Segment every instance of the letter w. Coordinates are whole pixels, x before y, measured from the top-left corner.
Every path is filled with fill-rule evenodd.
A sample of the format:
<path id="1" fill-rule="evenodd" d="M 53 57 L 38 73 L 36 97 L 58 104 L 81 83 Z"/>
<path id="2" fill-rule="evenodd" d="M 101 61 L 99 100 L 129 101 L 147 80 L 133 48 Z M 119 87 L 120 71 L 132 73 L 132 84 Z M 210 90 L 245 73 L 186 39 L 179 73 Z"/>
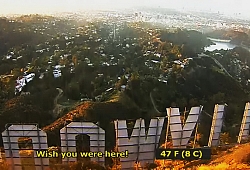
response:
<path id="1" fill-rule="evenodd" d="M 180 111 L 179 113 L 179 108 L 167 108 L 168 122 L 167 128 L 171 128 L 170 129 L 173 145 L 173 147 L 186 147 L 187 144 L 191 137 L 193 130 L 194 130 L 199 118 L 199 116 L 202 110 L 203 106 L 199 106 L 201 107 L 192 107 L 189 114 L 187 119 L 184 125 L 182 125 Z"/>
<path id="2" fill-rule="evenodd" d="M 148 131 L 146 131 L 145 123 L 144 119 L 137 119 L 133 129 L 133 127 L 129 128 L 127 127 L 126 120 L 119 120 L 115 121 L 115 125 L 117 140 L 117 145 L 119 152 L 123 151 L 128 150 L 129 154 L 128 158 L 122 158 L 121 161 L 122 168 L 126 169 L 127 168 L 131 168 L 133 165 L 134 161 L 140 161 L 141 163 L 148 162 L 153 162 L 155 154 L 154 155 L 155 150 L 158 146 L 159 142 L 165 117 L 160 117 L 155 119 L 151 119 L 150 122 Z M 128 130 L 132 130 L 132 134 L 130 138 L 129 138 L 128 134 Z"/>

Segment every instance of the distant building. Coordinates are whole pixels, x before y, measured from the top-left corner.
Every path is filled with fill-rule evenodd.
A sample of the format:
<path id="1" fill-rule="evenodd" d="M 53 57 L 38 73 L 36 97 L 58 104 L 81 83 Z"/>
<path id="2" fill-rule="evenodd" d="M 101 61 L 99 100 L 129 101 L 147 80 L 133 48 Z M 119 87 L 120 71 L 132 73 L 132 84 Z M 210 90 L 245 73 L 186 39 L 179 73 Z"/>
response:
<path id="1" fill-rule="evenodd" d="M 54 70 L 53 71 L 54 78 L 57 78 L 62 76 L 61 71 L 62 70 L 56 69 Z"/>
<path id="2" fill-rule="evenodd" d="M 100 101 L 102 97 L 102 95 L 99 95 L 95 97 L 96 102 L 97 101 Z"/>
<path id="3" fill-rule="evenodd" d="M 126 85 L 121 85 L 120 89 L 121 87 L 121 91 L 125 91 L 126 87 Z"/>
<path id="4" fill-rule="evenodd" d="M 29 82 L 34 79 L 35 75 L 35 73 L 31 73 L 23 76 L 18 77 L 18 79 L 16 81 L 15 91 L 15 95 L 21 92 L 24 86 Z"/>
<path id="5" fill-rule="evenodd" d="M 39 75 L 39 79 L 43 79 L 44 75 L 44 73 L 41 73 L 40 77 Z"/>
<path id="6" fill-rule="evenodd" d="M 108 92 L 114 89 L 112 88 L 110 88 L 105 91 Z"/>

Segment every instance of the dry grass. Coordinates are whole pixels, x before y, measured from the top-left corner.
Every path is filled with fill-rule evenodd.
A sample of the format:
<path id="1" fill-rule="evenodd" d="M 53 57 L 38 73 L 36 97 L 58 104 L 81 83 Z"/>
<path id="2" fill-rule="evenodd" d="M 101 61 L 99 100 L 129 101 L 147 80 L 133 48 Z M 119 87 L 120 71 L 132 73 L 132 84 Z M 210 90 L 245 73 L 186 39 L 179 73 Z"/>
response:
<path id="1" fill-rule="evenodd" d="M 238 164 L 242 163 L 245 164 L 249 164 L 250 162 L 250 144 L 248 143 L 249 144 L 236 145 L 236 146 L 221 153 L 218 158 L 212 161 L 211 161 L 210 165 L 222 163 L 223 162 L 230 165 L 233 164 L 238 163 Z"/>
<path id="2" fill-rule="evenodd" d="M 236 146 L 225 151 L 219 154 L 216 159 L 212 160 L 208 165 L 201 165 L 196 169 L 201 170 L 249 170 L 250 168 L 249 163 L 250 165 L 250 144 L 248 143 L 249 144 L 236 145 Z"/>
<path id="3" fill-rule="evenodd" d="M 1 161 L 3 162 L 0 162 L 0 170 L 9 170 L 10 165 L 5 161 Z"/>
<path id="4" fill-rule="evenodd" d="M 43 128 L 43 130 L 47 132 L 48 131 L 54 131 L 54 130 L 63 128 L 65 126 L 65 122 L 69 123 L 75 120 L 75 118 L 79 117 L 83 117 L 87 114 L 87 110 L 93 106 L 93 103 L 91 102 L 84 102 L 83 104 L 77 107 L 73 110 L 68 113 L 51 124 Z"/>
<path id="5" fill-rule="evenodd" d="M 250 166 L 245 164 L 230 164 L 230 165 L 226 163 L 222 162 L 224 163 L 222 163 L 215 165 L 202 165 L 197 168 L 197 170 L 249 170 L 250 168 Z"/>
<path id="6" fill-rule="evenodd" d="M 185 161 L 178 161 L 164 160 L 166 161 L 162 160 L 157 160 L 156 159 L 155 164 L 158 166 L 154 169 L 159 170 L 176 170 L 183 169 L 185 165 Z"/>

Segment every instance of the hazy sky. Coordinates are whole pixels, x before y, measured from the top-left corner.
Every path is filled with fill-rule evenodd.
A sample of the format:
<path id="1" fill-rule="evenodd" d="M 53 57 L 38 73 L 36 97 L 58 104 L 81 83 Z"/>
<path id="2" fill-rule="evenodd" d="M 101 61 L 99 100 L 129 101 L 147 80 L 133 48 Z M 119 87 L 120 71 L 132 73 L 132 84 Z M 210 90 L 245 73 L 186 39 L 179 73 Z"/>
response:
<path id="1" fill-rule="evenodd" d="M 218 11 L 229 14 L 237 13 L 241 13 L 243 15 L 250 17 L 250 0 L 0 0 L 0 14 L 17 14 L 44 13 L 65 12 L 74 11 L 78 11 L 86 9 L 110 9 L 131 8 L 137 6 L 144 6 L 173 8 L 178 9 L 193 10 L 197 10 Z"/>

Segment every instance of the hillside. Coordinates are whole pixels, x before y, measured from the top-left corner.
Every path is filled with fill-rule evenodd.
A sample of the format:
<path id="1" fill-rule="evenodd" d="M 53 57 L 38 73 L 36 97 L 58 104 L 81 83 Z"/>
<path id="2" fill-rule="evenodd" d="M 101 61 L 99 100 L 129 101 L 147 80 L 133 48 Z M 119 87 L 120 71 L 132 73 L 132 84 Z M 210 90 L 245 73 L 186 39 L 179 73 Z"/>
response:
<path id="1" fill-rule="evenodd" d="M 65 126 L 65 124 L 67 124 L 74 121 L 90 121 L 94 122 L 101 121 L 101 124 L 109 123 L 110 121 L 118 119 L 138 119 L 133 115 L 138 115 L 138 118 L 141 117 L 141 112 L 137 105 L 125 94 L 120 92 L 117 92 L 119 93 L 112 96 L 111 96 L 110 100 L 109 100 L 105 102 L 95 102 L 87 101 L 80 104 L 74 109 L 57 120 L 51 124 L 43 128 L 44 131 L 51 131 L 58 130 Z"/>
<path id="2" fill-rule="evenodd" d="M 231 127 L 232 124 L 239 124 L 242 116 L 244 105 L 249 99 L 249 91 L 250 67 L 248 59 L 249 53 L 240 48 L 224 51 L 206 52 L 206 56 L 201 54 L 205 53 L 204 48 L 212 43 L 205 35 L 197 31 L 182 29 L 170 30 L 147 23 L 141 22 L 130 22 L 122 21 L 115 17 L 107 19 L 90 22 L 85 19 L 79 21 L 38 15 L 28 15 L 12 19 L 3 18 L 0 22 L 3 26 L 3 39 L 14 31 L 16 36 L 21 38 L 20 42 L 5 39 L 10 44 L 2 50 L 0 66 L 1 79 L 0 84 L 0 130 L 4 129 L 6 123 L 27 123 L 34 122 L 52 133 L 54 128 L 57 132 L 66 122 L 86 120 L 96 122 L 101 121 L 101 127 L 115 119 L 136 119 L 142 117 L 148 119 L 157 116 L 166 116 L 166 107 L 179 107 L 181 112 L 194 106 L 204 105 L 204 112 L 212 114 L 215 103 L 225 103 L 229 105 L 225 122 L 225 131 L 229 133 L 234 140 L 239 127 Z M 201 131 L 211 125 L 211 118 L 202 113 L 202 124 Z M 203 144 L 207 139 L 207 135 L 204 131 Z M 59 94 L 56 89 L 60 89 L 60 97 L 55 97 Z M 116 30 L 114 33 L 114 24 L 116 24 Z M 27 33 L 27 38 L 21 36 Z M 33 74 L 31 79 L 26 78 Z"/>
<path id="3" fill-rule="evenodd" d="M 207 165 L 201 165 L 198 169 L 198 170 L 213 169 L 233 170 L 234 169 L 241 170 L 250 169 L 249 163 L 250 161 L 249 157 L 250 155 L 250 151 L 249 153 L 250 148 L 250 144 L 248 143 L 241 145 L 237 145 L 233 147 L 228 149 L 217 155 L 216 155 L 214 159 L 210 161 L 211 162 Z"/>

